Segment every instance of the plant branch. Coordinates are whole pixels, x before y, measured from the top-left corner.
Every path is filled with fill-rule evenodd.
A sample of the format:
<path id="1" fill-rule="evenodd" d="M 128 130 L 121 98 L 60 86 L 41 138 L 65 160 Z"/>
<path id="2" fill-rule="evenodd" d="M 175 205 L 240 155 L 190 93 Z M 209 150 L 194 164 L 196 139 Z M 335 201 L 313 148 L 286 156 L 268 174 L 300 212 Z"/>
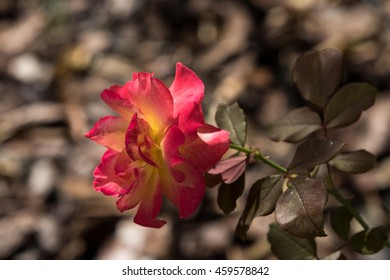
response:
<path id="1" fill-rule="evenodd" d="M 336 188 L 333 179 L 331 171 L 330 163 L 326 163 L 327 171 L 328 174 L 327 179 L 328 192 L 334 196 L 347 210 L 359 223 L 365 230 L 369 230 L 371 228 L 361 216 L 355 208 L 351 205 L 349 201 L 345 199 L 342 195 Z M 326 139 L 328 136 L 328 132 L 327 128 L 325 124 L 323 124 L 323 128 L 324 136 Z"/>
<path id="2" fill-rule="evenodd" d="M 263 156 L 259 150 L 256 150 L 254 151 L 250 149 L 234 144 L 230 144 L 230 148 L 231 148 L 249 155 L 253 154 L 255 160 L 262 162 L 267 165 L 283 173 L 287 173 L 289 171 L 284 167 L 264 156 Z"/>
<path id="3" fill-rule="evenodd" d="M 356 209 L 352 207 L 348 200 L 346 200 L 336 188 L 335 188 L 333 180 L 331 176 L 327 176 L 327 180 L 328 192 L 334 196 L 347 210 L 360 224 L 365 230 L 369 230 L 371 228 L 370 227 L 356 210 Z"/>

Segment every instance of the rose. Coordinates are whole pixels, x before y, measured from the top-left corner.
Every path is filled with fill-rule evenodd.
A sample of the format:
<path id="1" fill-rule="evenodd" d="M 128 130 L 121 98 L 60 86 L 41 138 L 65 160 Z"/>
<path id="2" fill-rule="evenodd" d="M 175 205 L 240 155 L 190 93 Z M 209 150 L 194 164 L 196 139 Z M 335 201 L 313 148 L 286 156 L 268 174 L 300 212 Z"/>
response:
<path id="1" fill-rule="evenodd" d="M 122 86 L 114 86 L 102 92 L 101 97 L 110 107 L 118 113 L 119 117 L 109 116 L 101 118 L 85 136 L 108 148 L 94 172 L 94 189 L 107 195 L 119 198 L 116 203 L 117 207 L 121 212 L 139 206 L 134 218 L 135 223 L 145 226 L 159 228 L 167 222 L 157 218 L 162 206 L 162 197 L 163 193 L 178 209 L 180 218 L 185 218 L 192 214 L 198 207 L 204 195 L 205 189 L 205 183 L 204 174 L 218 162 L 229 147 L 230 142 L 227 132 L 205 123 L 201 105 L 204 94 L 204 87 L 202 82 L 190 69 L 177 62 L 175 79 L 169 89 L 159 80 L 149 73 L 133 73 L 133 79 Z"/>

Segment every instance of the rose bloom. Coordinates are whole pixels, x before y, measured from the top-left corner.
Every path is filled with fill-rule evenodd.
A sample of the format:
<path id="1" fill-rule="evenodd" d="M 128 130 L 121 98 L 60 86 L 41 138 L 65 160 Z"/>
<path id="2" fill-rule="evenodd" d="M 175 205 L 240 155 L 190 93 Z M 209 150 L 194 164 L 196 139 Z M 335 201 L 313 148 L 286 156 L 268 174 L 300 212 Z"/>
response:
<path id="1" fill-rule="evenodd" d="M 204 86 L 201 80 L 189 69 L 180 63 L 176 64 L 176 74 L 172 85 L 168 88 L 159 80 L 149 73 L 134 73 L 132 80 L 127 82 L 124 86 L 114 86 L 102 92 L 101 97 L 119 116 L 108 116 L 101 118 L 85 136 L 108 148 L 94 172 L 94 189 L 110 196 L 118 197 L 116 205 L 121 212 L 139 206 L 133 220 L 141 226 L 160 228 L 167 222 L 157 218 L 162 206 L 162 197 L 163 193 L 178 209 L 180 218 L 185 218 L 192 214 L 198 207 L 205 193 L 205 181 L 204 174 L 218 162 L 229 147 L 230 141 L 228 137 L 228 132 L 205 123 L 201 105 L 204 94 Z"/>

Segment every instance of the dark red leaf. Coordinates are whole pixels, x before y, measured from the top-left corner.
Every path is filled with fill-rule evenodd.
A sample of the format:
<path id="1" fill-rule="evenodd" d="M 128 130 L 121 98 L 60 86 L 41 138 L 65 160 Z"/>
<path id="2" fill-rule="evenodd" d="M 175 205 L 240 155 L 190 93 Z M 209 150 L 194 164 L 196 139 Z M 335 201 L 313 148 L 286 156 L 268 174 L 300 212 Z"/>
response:
<path id="1" fill-rule="evenodd" d="M 378 252 L 383 249 L 386 244 L 387 240 L 387 230 L 383 225 L 378 227 L 362 231 L 357 233 L 353 236 L 351 238 L 350 244 L 355 251 L 362 254 L 373 254 Z"/>
<path id="2" fill-rule="evenodd" d="M 236 207 L 236 201 L 242 194 L 244 190 L 245 184 L 245 174 L 243 173 L 239 178 L 232 183 L 230 184 L 222 183 L 219 188 L 218 191 L 218 195 L 217 200 L 219 208 L 226 214 L 228 214 L 233 211 Z"/>
<path id="3" fill-rule="evenodd" d="M 293 110 L 283 117 L 273 122 L 268 128 L 269 134 L 271 139 L 275 141 L 298 142 L 302 140 L 309 135 L 314 132 L 322 128 L 320 115 L 306 107 Z"/>
<path id="4" fill-rule="evenodd" d="M 274 175 L 264 178 L 263 178 L 254 183 L 249 192 L 246 204 L 243 212 L 237 225 L 236 230 L 236 235 L 240 237 L 241 239 L 245 239 L 246 234 L 254 218 L 258 216 L 262 216 L 267 215 L 273 212 L 275 208 L 276 203 L 279 197 L 282 193 L 283 183 L 283 175 Z"/>
<path id="5" fill-rule="evenodd" d="M 346 85 L 337 91 L 332 97 L 326 107 L 325 114 L 325 123 L 328 128 L 339 128 L 347 126 L 356 122 L 360 117 L 363 111 L 367 109 L 373 105 L 375 100 L 376 89 L 372 86 L 368 84 L 364 83 L 352 83 Z"/>
<path id="6" fill-rule="evenodd" d="M 303 98 L 312 104 L 322 111 L 325 107 L 330 97 L 341 83 L 343 75 L 343 69 L 342 52 L 337 49 L 325 49 L 320 51 L 316 50 L 312 50 L 299 57 L 293 68 L 293 79 Z"/>
<path id="7" fill-rule="evenodd" d="M 323 139 L 309 139 L 302 143 L 298 146 L 296 151 L 291 162 L 288 167 L 289 173 L 301 173 L 313 170 L 315 166 L 327 162 L 336 156 L 340 151 L 345 144 L 337 140 Z"/>
<path id="8" fill-rule="evenodd" d="M 326 236 L 323 226 L 324 226 L 324 218 L 323 209 L 327 201 L 328 195 L 326 188 L 322 180 L 318 179 L 304 179 L 301 178 L 297 180 L 291 180 L 289 183 L 289 187 L 280 197 L 278 201 L 274 212 L 276 221 L 282 229 L 297 237 L 304 238 L 313 238 L 317 236 Z"/>
<path id="9" fill-rule="evenodd" d="M 274 254 L 280 259 L 285 260 L 311 260 L 316 259 L 316 245 L 313 239 L 299 238 L 294 236 L 283 230 L 276 224 L 271 224 L 267 237 L 271 245 L 271 249 Z"/>
<path id="10" fill-rule="evenodd" d="M 364 150 L 357 150 L 359 151 L 347 152 L 338 154 L 335 158 L 330 161 L 329 163 L 336 168 L 341 171 L 355 174 L 364 173 L 370 170 L 376 166 L 377 162 L 375 156 L 368 152 Z"/>

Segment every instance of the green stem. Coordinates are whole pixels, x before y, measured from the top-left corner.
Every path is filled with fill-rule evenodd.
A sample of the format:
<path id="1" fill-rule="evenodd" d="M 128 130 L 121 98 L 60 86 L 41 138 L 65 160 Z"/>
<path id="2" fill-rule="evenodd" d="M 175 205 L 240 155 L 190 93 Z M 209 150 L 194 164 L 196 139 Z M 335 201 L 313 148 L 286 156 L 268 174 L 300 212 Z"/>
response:
<path id="1" fill-rule="evenodd" d="M 283 173 L 287 173 L 288 171 L 286 168 L 274 162 L 268 158 L 263 156 L 259 150 L 254 151 L 250 149 L 234 144 L 230 144 L 230 148 L 231 148 L 244 153 L 248 155 L 253 154 L 254 154 L 254 159 L 258 161 L 260 161 L 269 166 Z"/>
<path id="2" fill-rule="evenodd" d="M 248 155 L 252 153 L 253 153 L 253 151 L 247 148 L 231 143 L 230 145 L 230 149 L 231 148 L 244 153 Z"/>
<path id="3" fill-rule="evenodd" d="M 332 177 L 328 176 L 327 178 L 328 184 L 328 192 L 334 196 L 347 210 L 360 224 L 365 230 L 369 230 L 371 228 L 370 227 L 360 215 L 356 210 L 356 209 L 352 207 L 348 200 L 345 199 L 335 187 L 334 184 Z"/>

